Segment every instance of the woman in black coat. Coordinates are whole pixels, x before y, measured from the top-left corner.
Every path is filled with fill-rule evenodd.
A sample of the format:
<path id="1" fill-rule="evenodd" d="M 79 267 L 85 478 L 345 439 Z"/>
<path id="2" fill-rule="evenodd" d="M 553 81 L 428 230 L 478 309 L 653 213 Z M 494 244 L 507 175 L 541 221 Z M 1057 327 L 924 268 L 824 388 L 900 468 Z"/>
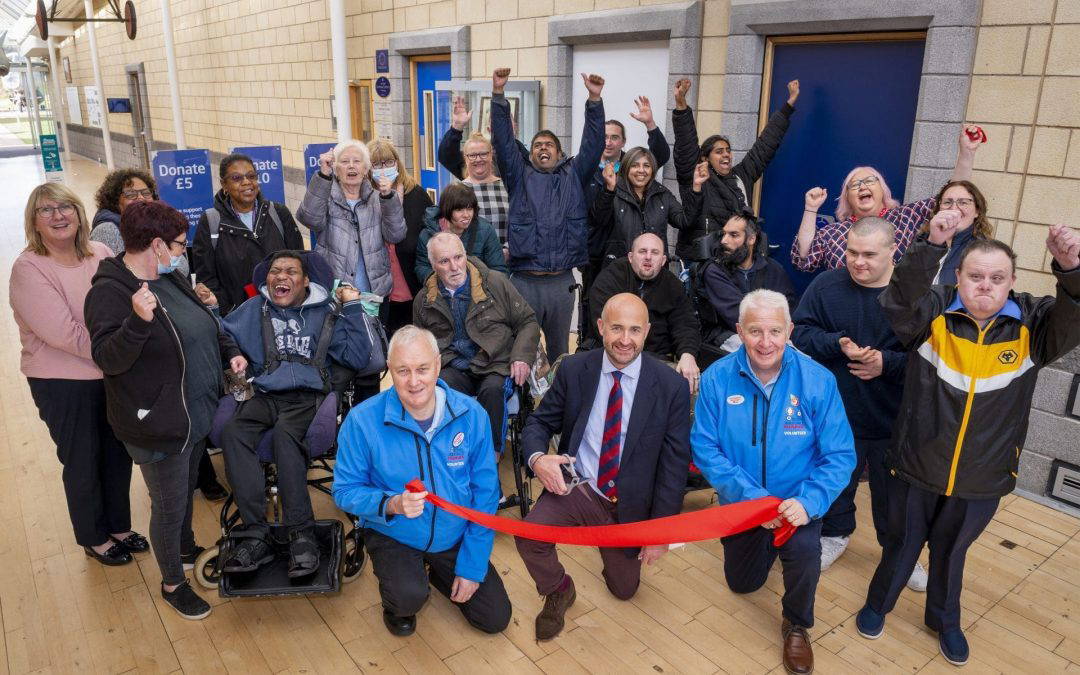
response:
<path id="1" fill-rule="evenodd" d="M 627 255 L 634 238 L 645 232 L 656 234 L 666 244 L 668 224 L 681 231 L 692 226 L 699 218 L 702 185 L 708 177 L 703 161 L 695 173 L 692 190 L 687 191 L 681 204 L 673 193 L 656 180 L 657 162 L 653 154 L 645 148 L 635 147 L 625 154 L 619 174 L 615 173 L 612 163 L 608 163 L 603 170 L 604 187 L 590 206 L 589 223 L 605 241 L 603 265 Z"/>

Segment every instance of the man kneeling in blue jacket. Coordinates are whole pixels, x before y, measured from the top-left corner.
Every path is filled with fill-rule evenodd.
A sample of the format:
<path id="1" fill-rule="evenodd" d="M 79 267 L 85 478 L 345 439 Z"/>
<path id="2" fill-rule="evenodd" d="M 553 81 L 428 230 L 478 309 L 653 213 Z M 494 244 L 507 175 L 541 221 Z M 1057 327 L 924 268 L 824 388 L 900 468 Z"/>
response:
<path id="1" fill-rule="evenodd" d="M 264 433 L 271 430 L 279 493 L 284 503 L 284 521 L 290 536 L 289 577 L 304 577 L 319 569 L 320 553 L 314 534 L 314 516 L 307 488 L 308 454 L 304 439 L 321 402 L 330 390 L 329 366 L 338 366 L 361 371 L 370 361 L 370 340 L 364 326 L 358 291 L 352 288 L 338 289 L 338 300 L 345 304 L 339 309 L 328 291 L 332 278 L 329 266 L 315 253 L 280 250 L 255 267 L 254 278 L 266 278 L 257 295 L 245 301 L 222 321 L 224 328 L 236 342 L 253 369 L 255 396 L 240 404 L 236 414 L 224 427 L 221 439 L 226 471 L 247 534 L 223 565 L 226 572 L 249 572 L 274 559 L 265 513 L 265 475 L 256 450 Z"/>
<path id="2" fill-rule="evenodd" d="M 403 485 L 418 477 L 430 491 L 456 504 L 493 514 L 499 501 L 499 486 L 488 414 L 475 400 L 448 387 L 439 377 L 440 352 L 433 333 L 409 324 L 395 333 L 388 346 L 388 363 L 394 386 L 352 409 L 339 432 L 333 494 L 338 507 L 361 518 L 365 544 L 379 582 L 385 625 L 392 634 L 405 637 L 415 632 L 417 614 L 429 596 L 429 583 L 458 606 L 469 624 L 487 633 L 504 631 L 510 620 L 511 606 L 500 576 L 489 561 L 495 533 L 424 502 L 427 492 L 409 493 Z"/>
<path id="3" fill-rule="evenodd" d="M 788 673 L 806 674 L 813 671 L 813 655 L 807 630 L 814 624 L 814 600 L 820 572 L 820 519 L 847 484 L 855 463 L 854 441 L 833 374 L 794 348 L 786 348 L 793 328 L 786 297 L 774 291 L 759 289 L 747 294 L 740 303 L 737 330 L 744 346 L 708 367 L 702 379 L 691 436 L 694 462 L 715 489 L 722 505 L 771 495 L 782 499 L 776 519 L 746 532 L 723 538 L 725 577 L 732 592 L 749 593 L 763 586 L 778 554 L 782 564 L 784 587 L 782 602 L 783 663 Z M 799 529 L 780 549 L 773 548 L 772 531 L 785 520 Z"/>

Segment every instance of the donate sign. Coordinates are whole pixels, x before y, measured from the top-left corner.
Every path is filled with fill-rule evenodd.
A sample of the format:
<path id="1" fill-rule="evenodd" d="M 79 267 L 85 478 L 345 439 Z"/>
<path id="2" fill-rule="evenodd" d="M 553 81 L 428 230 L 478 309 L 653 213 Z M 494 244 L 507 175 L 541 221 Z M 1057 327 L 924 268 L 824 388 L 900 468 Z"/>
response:
<path id="1" fill-rule="evenodd" d="M 160 151 L 155 152 L 152 160 L 153 172 L 161 199 L 182 213 L 189 223 L 188 238 L 189 242 L 193 241 L 196 226 L 202 213 L 213 205 L 213 186 L 210 168 L 209 151 L 205 149 L 190 150 Z"/>
<path id="2" fill-rule="evenodd" d="M 280 146 L 258 146 L 256 147 L 239 147 L 231 149 L 233 153 L 240 153 L 251 157 L 259 182 L 260 193 L 264 198 L 281 204 L 285 204 L 285 189 Z"/>
<path id="3" fill-rule="evenodd" d="M 331 150 L 336 146 L 336 143 L 313 143 L 305 146 L 304 154 L 305 166 L 305 185 L 310 183 L 311 177 L 319 170 L 319 158 L 322 154 Z"/>

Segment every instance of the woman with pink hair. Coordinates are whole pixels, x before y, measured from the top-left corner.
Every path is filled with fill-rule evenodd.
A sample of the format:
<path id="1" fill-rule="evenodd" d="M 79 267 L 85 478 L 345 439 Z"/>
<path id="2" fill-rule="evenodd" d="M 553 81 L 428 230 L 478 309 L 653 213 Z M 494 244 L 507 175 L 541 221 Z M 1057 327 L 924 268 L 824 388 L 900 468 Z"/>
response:
<path id="1" fill-rule="evenodd" d="M 881 173 L 872 167 L 861 166 L 853 168 L 842 183 L 842 196 L 838 198 L 834 222 L 817 214 L 827 197 L 827 189 L 816 186 L 806 193 L 802 220 L 791 253 L 793 263 L 800 271 L 811 272 L 820 269 L 836 269 L 844 266 L 847 234 L 852 224 L 861 217 L 876 216 L 886 219 L 894 225 L 897 248 L 893 262 L 898 262 L 923 225 L 933 213 L 936 205 L 933 197 L 901 205 L 893 196 Z M 977 126 L 967 125 L 960 133 L 958 157 L 950 181 L 970 180 L 976 150 L 980 144 Z"/>

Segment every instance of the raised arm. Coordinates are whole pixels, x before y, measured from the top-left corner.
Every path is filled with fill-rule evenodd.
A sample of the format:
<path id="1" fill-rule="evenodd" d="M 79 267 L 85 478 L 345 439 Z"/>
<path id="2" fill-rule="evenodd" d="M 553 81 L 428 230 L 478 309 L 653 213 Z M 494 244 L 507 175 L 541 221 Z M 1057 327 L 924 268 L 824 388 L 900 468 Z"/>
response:
<path id="1" fill-rule="evenodd" d="M 1080 236 L 1064 224 L 1051 226 L 1047 241 L 1047 248 L 1053 258 L 1052 270 L 1057 280 L 1056 297 L 1051 304 L 1042 303 L 1043 312 L 1037 311 L 1032 333 L 1032 349 L 1036 360 L 1042 364 L 1056 360 L 1080 344 Z"/>
<path id="2" fill-rule="evenodd" d="M 804 198 L 804 207 L 800 224 L 794 244 L 792 254 L 793 263 L 801 269 L 800 262 L 808 264 L 812 246 L 818 227 L 818 211 L 827 198 L 827 189 L 822 187 L 814 187 L 807 191 Z"/>
<path id="3" fill-rule="evenodd" d="M 326 156 L 330 155 L 330 160 L 332 164 L 332 153 L 325 153 L 320 159 L 321 165 L 320 170 L 313 174 L 308 184 L 306 192 L 296 213 L 296 218 L 313 232 L 319 233 L 324 230 L 329 219 L 328 206 L 333 178 L 332 173 L 324 174 L 323 170 L 328 168 Z"/>
<path id="4" fill-rule="evenodd" d="M 672 123 L 675 137 L 674 146 L 674 162 L 677 180 L 682 185 L 692 185 L 694 171 L 700 159 L 700 149 L 694 116 L 686 101 L 686 96 L 692 86 L 689 79 L 684 78 L 677 81 L 673 90 L 675 102 L 675 108 L 672 113 Z"/>
<path id="5" fill-rule="evenodd" d="M 649 151 L 654 155 L 658 168 L 665 166 L 670 158 L 670 148 L 662 132 L 655 122 L 651 104 L 647 96 L 639 96 L 635 101 L 637 112 L 631 112 L 630 116 L 644 125 L 647 132 L 647 143 Z"/>
<path id="6" fill-rule="evenodd" d="M 464 97 L 456 96 L 454 99 L 451 120 L 451 125 L 441 140 L 437 152 L 437 156 L 439 163 L 457 178 L 464 178 L 466 174 L 464 168 L 465 164 L 462 152 L 462 143 L 464 130 L 471 119 L 472 112 L 467 109 Z"/>
<path id="7" fill-rule="evenodd" d="M 593 177 L 604 149 L 604 109 L 601 95 L 605 80 L 597 74 L 582 75 L 589 96 L 585 108 L 585 120 L 578 153 L 572 160 L 572 167 L 585 190 Z"/>
<path id="8" fill-rule="evenodd" d="M 926 334 L 932 320 L 943 312 L 946 300 L 945 291 L 932 285 L 932 281 L 936 273 L 941 259 L 948 249 L 939 235 L 933 235 L 932 227 L 932 238 L 941 240 L 916 241 L 912 244 L 894 271 L 889 284 L 879 297 L 879 301 L 897 338 L 907 349 L 915 346 Z"/>
<path id="9" fill-rule="evenodd" d="M 794 110 L 794 104 L 799 96 L 799 80 L 792 80 L 788 85 L 789 96 L 784 106 L 770 117 L 769 121 L 743 159 L 736 165 L 735 169 L 741 169 L 744 177 L 754 182 L 761 176 L 778 149 L 790 124 L 790 117 Z"/>
<path id="10" fill-rule="evenodd" d="M 504 97 L 504 89 L 511 71 L 509 68 L 498 68 L 493 73 L 491 112 L 492 142 L 495 149 L 496 159 L 501 177 L 511 198 L 523 187 L 524 174 L 528 160 L 527 151 L 524 156 L 514 135 L 509 103 Z"/>
<path id="11" fill-rule="evenodd" d="M 962 128 L 959 138 L 959 145 L 956 163 L 950 181 L 971 180 L 975 155 L 985 136 L 981 129 L 975 125 L 966 125 Z"/>

